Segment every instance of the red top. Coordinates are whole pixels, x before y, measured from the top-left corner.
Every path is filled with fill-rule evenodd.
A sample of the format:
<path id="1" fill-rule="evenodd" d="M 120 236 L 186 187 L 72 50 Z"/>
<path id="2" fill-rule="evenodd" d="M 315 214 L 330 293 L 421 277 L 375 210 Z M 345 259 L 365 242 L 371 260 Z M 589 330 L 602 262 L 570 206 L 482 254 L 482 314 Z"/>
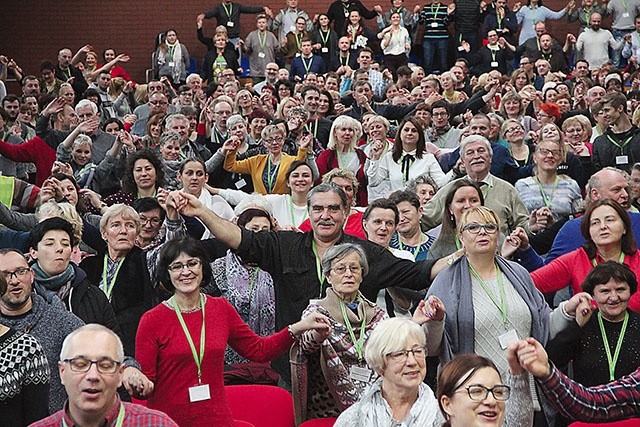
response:
<path id="1" fill-rule="evenodd" d="M 345 233 L 359 238 L 367 241 L 367 238 L 363 228 L 362 219 L 363 212 L 357 211 L 348 216 L 344 230 Z M 299 230 L 304 232 L 311 231 L 312 229 L 309 218 L 307 218 L 298 228 Z"/>
<path id="2" fill-rule="evenodd" d="M 289 349 L 293 341 L 286 329 L 267 337 L 259 337 L 244 323 L 233 306 L 224 299 L 206 296 L 205 312 L 206 322 L 205 338 L 206 344 L 202 366 L 202 384 L 209 384 L 211 399 L 192 403 L 189 399 L 189 388 L 197 384 L 197 369 L 192 353 L 185 335 L 174 311 L 163 303 L 143 314 L 140 322 L 136 338 L 136 359 L 140 362 L 143 371 L 155 385 L 154 392 L 148 401 L 147 407 L 165 412 L 181 427 L 197 426 L 202 425 L 203 420 L 207 420 L 207 425 L 226 427 L 234 425 L 224 390 L 223 374 L 225 350 L 227 343 L 242 356 L 256 362 L 265 362 L 273 359 Z M 200 352 L 200 336 L 202 324 L 202 311 L 182 314 L 197 351 Z"/>
<path id="3" fill-rule="evenodd" d="M 52 167 L 56 159 L 56 150 L 51 147 L 41 138 L 37 136 L 21 144 L 14 145 L 0 140 L 0 154 L 10 160 L 17 162 L 33 162 L 36 166 L 36 186 L 41 187 L 44 181 L 50 176 Z"/>
<path id="4" fill-rule="evenodd" d="M 568 285 L 570 285 L 574 294 L 582 291 L 581 285 L 584 280 L 593 267 L 593 263 L 582 247 L 557 258 L 550 263 L 531 273 L 531 276 L 536 286 L 541 292 L 545 293 L 557 291 Z M 640 251 L 636 251 L 633 255 L 626 255 L 624 259 L 624 264 L 627 265 L 637 277 L 640 273 Z M 637 291 L 631 297 L 629 301 L 629 309 L 640 313 L 640 297 Z M 597 263 L 605 262 L 598 253 L 595 259 Z"/>

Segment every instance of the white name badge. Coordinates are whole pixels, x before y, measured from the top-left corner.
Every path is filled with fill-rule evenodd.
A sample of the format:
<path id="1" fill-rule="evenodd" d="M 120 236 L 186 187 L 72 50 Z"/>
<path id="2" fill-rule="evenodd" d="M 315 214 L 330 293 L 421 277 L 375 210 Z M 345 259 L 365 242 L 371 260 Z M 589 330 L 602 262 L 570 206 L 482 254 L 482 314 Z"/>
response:
<path id="1" fill-rule="evenodd" d="M 344 13 L 345 17 L 348 18 L 349 16 L 349 12 L 348 11 Z"/>
<path id="2" fill-rule="evenodd" d="M 228 27 L 234 27 L 234 22 L 230 21 L 228 21 L 227 24 Z"/>
<path id="3" fill-rule="evenodd" d="M 458 46 L 457 50 L 458 48 L 458 52 L 459 50 L 460 52 L 464 51 L 464 47 L 462 46 Z"/>
<path id="4" fill-rule="evenodd" d="M 437 22 L 433 22 L 430 24 L 432 28 L 436 28 L 438 27 L 438 23 Z"/>
<path id="5" fill-rule="evenodd" d="M 300 57 L 301 55 L 301 53 L 299 52 L 295 54 L 296 57 Z"/>
<path id="6" fill-rule="evenodd" d="M 170 67 L 174 67 L 175 65 L 175 63 L 173 62 L 169 62 L 168 65 Z"/>
<path id="7" fill-rule="evenodd" d="M 195 386 L 189 388 L 189 394 L 190 402 L 195 402 L 207 400 L 211 399 L 209 385 L 207 384 L 203 384 Z"/>
<path id="8" fill-rule="evenodd" d="M 350 373 L 349 375 L 351 379 L 356 380 L 362 382 L 369 382 L 372 374 L 372 372 L 370 369 L 356 366 L 352 366 L 350 369 Z"/>
<path id="9" fill-rule="evenodd" d="M 322 53 L 328 53 L 329 51 L 330 50 L 326 47 L 322 47 L 321 50 Z"/>
<path id="10" fill-rule="evenodd" d="M 616 156 L 616 164 L 619 165 L 625 165 L 629 163 L 628 156 L 624 155 L 620 155 L 622 156 Z"/>
<path id="11" fill-rule="evenodd" d="M 498 337 L 500 345 L 503 350 L 506 350 L 509 344 L 514 341 L 518 341 L 518 337 L 516 332 L 513 328 L 507 332 L 503 334 Z"/>
<path id="12" fill-rule="evenodd" d="M 499 65 L 497 61 L 493 61 L 490 63 L 491 67 L 497 68 Z"/>
<path id="13" fill-rule="evenodd" d="M 236 188 L 239 189 L 240 189 L 247 185 L 247 182 L 243 179 L 241 179 L 235 183 Z"/>
<path id="14" fill-rule="evenodd" d="M 264 52 L 259 52 L 258 55 L 259 58 L 265 58 L 266 56 Z"/>
<path id="15" fill-rule="evenodd" d="M 626 12 L 621 15 L 625 18 L 629 18 L 630 16 L 631 15 L 627 12 Z"/>

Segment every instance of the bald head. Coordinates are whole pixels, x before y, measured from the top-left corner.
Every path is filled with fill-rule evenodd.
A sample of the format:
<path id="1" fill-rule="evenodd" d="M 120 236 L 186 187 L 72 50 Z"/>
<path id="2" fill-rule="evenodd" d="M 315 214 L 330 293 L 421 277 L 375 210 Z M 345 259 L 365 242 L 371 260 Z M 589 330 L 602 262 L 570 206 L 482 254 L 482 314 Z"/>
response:
<path id="1" fill-rule="evenodd" d="M 611 167 L 607 167 L 592 175 L 587 185 L 587 203 L 591 203 L 604 199 L 612 199 L 619 203 L 624 209 L 630 209 L 629 192 L 629 185 L 627 175 L 624 171 Z"/>
<path id="2" fill-rule="evenodd" d="M 67 48 L 64 48 L 59 51 L 58 58 L 58 62 L 61 68 L 66 68 L 71 64 L 72 54 L 71 50 Z"/>

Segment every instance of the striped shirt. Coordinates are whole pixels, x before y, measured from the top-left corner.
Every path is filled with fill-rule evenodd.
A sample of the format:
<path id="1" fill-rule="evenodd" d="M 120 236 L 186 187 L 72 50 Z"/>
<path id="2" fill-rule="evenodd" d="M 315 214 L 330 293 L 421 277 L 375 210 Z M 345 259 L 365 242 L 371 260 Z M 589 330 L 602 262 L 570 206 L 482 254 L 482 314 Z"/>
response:
<path id="1" fill-rule="evenodd" d="M 447 5 L 438 1 L 424 6 L 420 13 L 419 23 L 425 25 L 424 38 L 448 38 L 447 27 L 450 21 L 450 17 L 447 13 Z"/>

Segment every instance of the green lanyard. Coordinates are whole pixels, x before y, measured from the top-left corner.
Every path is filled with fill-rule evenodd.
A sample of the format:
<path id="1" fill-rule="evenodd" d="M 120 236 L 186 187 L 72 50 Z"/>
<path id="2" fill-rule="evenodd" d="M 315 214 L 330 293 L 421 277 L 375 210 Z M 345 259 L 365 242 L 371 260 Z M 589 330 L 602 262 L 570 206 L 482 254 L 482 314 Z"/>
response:
<path id="1" fill-rule="evenodd" d="M 266 32 L 261 38 L 260 31 L 259 33 L 258 31 L 257 36 L 259 40 L 259 43 L 261 51 L 264 51 L 264 49 L 266 42 L 266 37 L 267 39 Z"/>
<path id="2" fill-rule="evenodd" d="M 120 407 L 116 422 L 114 427 L 122 427 L 124 422 L 125 414 L 125 408 L 123 403 L 120 403 Z M 65 427 L 69 427 L 64 418 L 63 416 L 62 421 L 62 426 Z"/>
<path id="3" fill-rule="evenodd" d="M 491 291 L 488 287 L 486 283 L 479 275 L 471 265 L 469 265 L 469 269 L 471 273 L 478 281 L 495 306 L 500 310 L 502 316 L 503 324 L 506 325 L 507 323 L 507 313 L 506 300 L 501 271 L 496 263 L 496 273 L 497 279 L 500 295 L 500 304 L 497 300 Z"/>
<path id="4" fill-rule="evenodd" d="M 629 314 L 627 310 L 617 342 L 613 357 L 613 359 L 611 355 L 611 351 L 604 326 L 601 314 L 599 311 L 597 316 L 600 329 L 607 358 L 609 371 L 609 380 L 612 381 L 615 379 L 615 368 L 617 363 L 624 338 L 628 323 L 629 318 Z"/>
<path id="5" fill-rule="evenodd" d="M 346 158 L 341 159 L 341 156 L 340 151 L 336 150 L 337 159 L 339 168 L 347 170 L 348 168 L 349 163 L 349 159 L 347 155 Z"/>
<path id="6" fill-rule="evenodd" d="M 294 214 L 294 209 L 292 199 L 290 195 L 289 197 L 289 201 L 290 211 L 292 223 L 296 227 L 303 222 L 304 222 L 307 217 L 308 213 L 309 212 L 305 209 L 303 216 L 299 224 L 296 224 L 296 222 Z"/>
<path id="7" fill-rule="evenodd" d="M 229 20 L 231 19 L 232 10 L 233 6 L 232 4 L 229 5 L 229 9 L 227 9 L 226 5 L 223 3 L 221 3 L 227 15 Z"/>
<path id="8" fill-rule="evenodd" d="M 442 5 L 442 3 L 438 2 L 437 8 L 436 8 L 434 13 L 434 5 L 432 2 L 430 9 L 430 10 L 433 15 L 433 19 L 436 20 L 438 19 L 438 13 Z"/>
<path id="9" fill-rule="evenodd" d="M 249 294 L 251 300 L 251 294 L 252 294 L 259 271 L 259 267 L 248 268 L 249 272 Z"/>
<path id="10" fill-rule="evenodd" d="M 279 164 L 276 164 L 273 173 L 272 170 L 270 158 L 269 156 L 267 159 L 267 175 L 268 191 L 270 194 L 273 190 L 275 185 L 276 178 L 279 170 Z"/>
<path id="11" fill-rule="evenodd" d="M 311 67 L 313 63 L 313 56 L 310 58 L 308 58 L 309 60 L 308 64 L 303 56 L 300 58 L 303 64 L 303 66 L 306 72 L 305 77 L 307 73 L 308 74 Z"/>
<path id="12" fill-rule="evenodd" d="M 621 252 L 618 262 L 619 264 L 623 264 L 625 259 L 625 253 L 623 252 Z M 593 267 L 596 267 L 598 264 L 595 258 L 595 256 L 593 260 L 592 258 L 592 263 Z"/>
<path id="13" fill-rule="evenodd" d="M 359 339 L 356 339 L 354 331 L 350 321 L 347 315 L 346 306 L 343 300 L 340 300 L 340 305 L 345 325 L 348 331 L 357 353 L 359 360 L 361 361 L 363 357 L 363 351 L 365 336 L 366 314 L 363 309 L 363 317 L 362 322 L 360 328 L 360 332 Z M 362 299 L 358 294 L 358 300 L 360 304 L 364 304 Z"/>
<path id="14" fill-rule="evenodd" d="M 420 240 L 417 246 L 412 250 L 408 247 L 405 248 L 402 242 L 401 238 L 399 234 L 397 234 L 398 241 L 400 250 L 405 250 L 409 252 L 413 255 L 414 261 L 416 260 L 418 253 L 419 255 L 421 245 L 427 240 L 423 240 L 423 236 L 426 236 L 422 233 L 421 232 Z M 457 236 L 456 239 L 457 241 Z"/>
<path id="15" fill-rule="evenodd" d="M 325 32 L 321 30 L 319 30 L 320 36 L 322 41 L 322 45 L 326 47 L 328 47 L 328 43 L 330 35 L 330 31 Z M 326 33 L 326 38 L 325 36 Z"/>
<path id="16" fill-rule="evenodd" d="M 492 49 L 488 46 L 486 47 L 489 49 L 492 59 L 492 63 L 495 63 L 496 61 L 497 51 L 493 49 Z"/>
<path id="17" fill-rule="evenodd" d="M 175 297 L 171 297 L 170 303 L 176 314 L 180 324 L 187 339 L 189 345 L 197 368 L 198 384 L 201 384 L 201 378 L 202 374 L 201 367 L 203 359 L 205 347 L 205 311 L 204 307 L 205 299 L 204 295 L 200 294 L 202 317 L 202 324 L 200 342 L 200 353 L 197 352 L 189 331 L 185 323 L 181 312 L 175 301 Z"/>
<path id="18" fill-rule="evenodd" d="M 502 30 L 502 19 L 499 14 L 497 10 L 496 11 L 496 16 L 498 28 L 500 30 Z M 505 13 L 505 18 L 506 16 L 506 11 Z"/>
<path id="19" fill-rule="evenodd" d="M 319 296 L 320 298 L 322 295 L 323 285 L 325 280 L 325 276 L 323 272 L 322 271 L 321 261 L 318 255 L 316 245 L 314 240 L 312 243 L 312 250 L 314 254 L 315 258 L 316 266 L 316 271 L 318 279 L 320 283 L 320 287 Z"/>
<path id="20" fill-rule="evenodd" d="M 174 52 L 175 50 L 175 46 L 168 46 L 168 50 L 169 56 L 173 58 Z"/>
<path id="21" fill-rule="evenodd" d="M 298 52 L 301 50 L 301 43 L 303 35 L 304 34 L 296 34 L 295 36 Z"/>
<path id="22" fill-rule="evenodd" d="M 347 66 L 349 64 L 350 56 L 350 52 L 348 52 L 346 58 L 346 60 L 343 64 L 342 59 L 342 57 L 338 58 L 340 59 L 340 64 L 343 66 Z"/>
<path id="23" fill-rule="evenodd" d="M 635 135 L 633 135 L 628 138 L 621 144 L 620 144 L 616 141 L 609 135 L 607 135 L 607 137 L 610 141 L 613 144 L 619 148 L 620 148 L 620 153 L 622 154 L 624 153 L 624 149 L 631 141 Z"/>
<path id="24" fill-rule="evenodd" d="M 107 272 L 108 268 L 108 255 L 105 253 L 104 260 L 102 279 L 102 283 L 104 284 L 104 292 L 110 302 L 111 298 L 111 295 L 116 282 L 119 271 L 124 261 L 124 257 L 118 261 L 118 264 L 115 273 L 112 278 L 110 282 L 108 282 Z"/>
<path id="25" fill-rule="evenodd" d="M 591 10 L 587 11 L 585 6 L 585 8 L 583 10 L 585 15 L 586 27 L 586 28 L 590 28 L 590 22 Z"/>
<path id="26" fill-rule="evenodd" d="M 317 136 L 318 125 L 319 119 L 317 118 L 314 120 L 315 124 L 313 131 L 312 130 L 311 122 L 308 122 L 306 125 L 307 130 L 311 133 L 312 133 L 315 139 Z M 308 74 L 308 69 L 307 72 Z"/>
<path id="27" fill-rule="evenodd" d="M 457 250 L 461 249 L 462 246 L 458 235 L 456 231 L 455 239 L 455 243 Z"/>
<path id="28" fill-rule="evenodd" d="M 544 191 L 541 183 L 537 177 L 534 178 L 537 183 L 543 200 L 547 208 L 551 209 L 551 205 L 557 188 L 558 182 L 558 178 L 556 175 L 554 182 L 552 193 L 550 197 L 547 196 L 547 195 Z"/>

